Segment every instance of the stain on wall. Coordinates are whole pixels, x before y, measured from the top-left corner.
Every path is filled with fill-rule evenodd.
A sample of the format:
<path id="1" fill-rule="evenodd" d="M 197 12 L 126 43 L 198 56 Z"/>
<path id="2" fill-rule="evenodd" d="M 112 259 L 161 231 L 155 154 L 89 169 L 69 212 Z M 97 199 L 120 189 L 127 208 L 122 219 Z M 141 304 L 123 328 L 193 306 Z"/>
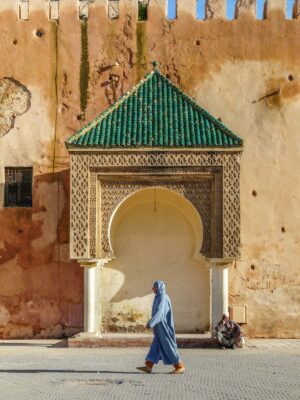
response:
<path id="1" fill-rule="evenodd" d="M 81 119 L 85 119 L 84 115 L 87 107 L 88 97 L 89 73 L 89 68 L 88 45 L 88 30 L 87 21 L 85 20 L 81 22 L 81 53 L 80 76 L 80 105 L 81 111 L 83 118 Z"/>
<path id="2" fill-rule="evenodd" d="M 53 174 L 41 175 L 35 178 L 34 187 L 33 209 L 20 208 L 4 209 L 0 210 L 0 219 L 2 246 L 0 250 L 0 279 L 2 283 L 0 291 L 0 337 L 6 338 L 13 337 L 57 337 L 68 336 L 78 332 L 83 323 L 82 290 L 82 271 L 77 264 L 69 259 L 68 240 L 69 200 L 65 193 L 69 191 L 69 172 L 65 171 L 59 174 Z M 57 207 L 58 201 L 57 190 L 60 190 L 60 200 L 63 207 Z"/>

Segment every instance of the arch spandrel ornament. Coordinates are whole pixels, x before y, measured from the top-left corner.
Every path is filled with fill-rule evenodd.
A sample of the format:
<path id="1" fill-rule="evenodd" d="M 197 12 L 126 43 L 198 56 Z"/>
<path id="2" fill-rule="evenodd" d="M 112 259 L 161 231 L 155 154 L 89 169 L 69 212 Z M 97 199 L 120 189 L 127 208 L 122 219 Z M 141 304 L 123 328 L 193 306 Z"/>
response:
<path id="1" fill-rule="evenodd" d="M 239 186 L 240 166 L 239 161 L 241 152 L 225 151 L 208 152 L 204 151 L 169 151 L 165 152 L 157 151 L 135 151 L 123 152 L 119 151 L 93 152 L 73 151 L 71 157 L 71 238 L 70 242 L 71 258 L 103 257 L 111 252 L 108 239 L 108 226 L 111 215 L 121 201 L 131 193 L 143 187 L 155 186 L 160 178 L 160 187 L 173 190 L 187 198 L 196 208 L 204 222 L 205 238 L 201 252 L 210 257 L 227 257 L 234 258 L 239 256 L 240 248 L 240 201 Z M 211 192 L 208 191 L 208 183 L 210 179 Z M 213 228 L 214 234 L 208 230 Z M 209 202 L 209 212 L 206 210 Z"/>

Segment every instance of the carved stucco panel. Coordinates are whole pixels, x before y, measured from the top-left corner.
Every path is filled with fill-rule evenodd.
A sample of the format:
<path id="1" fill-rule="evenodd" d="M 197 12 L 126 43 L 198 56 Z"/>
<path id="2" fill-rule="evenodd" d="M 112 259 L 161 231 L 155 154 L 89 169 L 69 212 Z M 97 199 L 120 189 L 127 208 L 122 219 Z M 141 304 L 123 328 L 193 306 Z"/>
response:
<path id="1" fill-rule="evenodd" d="M 89 191 L 88 193 L 89 179 L 89 171 L 88 156 L 84 155 L 81 156 L 71 155 L 71 207 L 70 212 L 71 216 L 70 227 L 70 258 L 89 258 L 89 253 L 88 222 L 89 220 L 88 211 Z"/>
<path id="2" fill-rule="evenodd" d="M 237 257 L 240 252 L 240 203 L 239 182 L 240 170 L 239 161 L 240 153 L 228 152 L 155 152 L 127 152 L 87 153 L 82 152 L 71 155 L 71 258 L 83 258 L 97 256 L 97 227 L 97 189 L 95 168 L 103 173 L 112 173 L 125 168 L 130 175 L 131 168 L 152 168 L 151 171 L 156 170 L 161 172 L 165 169 L 182 169 L 176 172 L 181 176 L 189 176 L 191 172 L 188 167 L 222 167 L 223 175 L 215 174 L 216 204 L 222 204 L 222 206 L 216 209 L 216 241 L 223 244 L 222 249 L 217 247 L 215 251 L 216 257 Z M 188 198 L 188 192 L 182 194 Z M 221 192 L 216 188 L 222 188 Z"/>
<path id="3" fill-rule="evenodd" d="M 223 257 L 234 258 L 240 256 L 240 169 L 239 156 L 233 156 L 229 154 L 224 154 L 223 179 Z"/>

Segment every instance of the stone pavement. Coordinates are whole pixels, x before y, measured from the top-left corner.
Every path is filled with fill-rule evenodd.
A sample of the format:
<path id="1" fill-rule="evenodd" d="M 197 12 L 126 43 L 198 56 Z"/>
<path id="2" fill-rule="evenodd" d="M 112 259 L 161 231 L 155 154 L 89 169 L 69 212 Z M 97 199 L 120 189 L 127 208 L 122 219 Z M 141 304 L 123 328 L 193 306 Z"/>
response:
<path id="1" fill-rule="evenodd" d="M 246 347 L 250 348 L 265 349 L 300 349 L 300 339 L 247 339 L 246 337 Z"/>
<path id="2" fill-rule="evenodd" d="M 187 373 L 180 376 L 168 375 L 171 367 L 159 365 L 150 376 L 135 370 L 135 366 L 142 365 L 146 350 L 142 348 L 119 349 L 115 348 L 92 349 L 88 348 L 65 348 L 63 342 L 47 340 L 37 341 L 0 341 L 0 400 L 117 400 L 126 399 L 130 400 L 145 399 L 167 400 L 171 399 L 200 400 L 300 400 L 300 340 L 252 340 L 247 342 L 248 348 L 235 350 L 199 349 L 183 349 L 179 351 L 187 367 Z"/>

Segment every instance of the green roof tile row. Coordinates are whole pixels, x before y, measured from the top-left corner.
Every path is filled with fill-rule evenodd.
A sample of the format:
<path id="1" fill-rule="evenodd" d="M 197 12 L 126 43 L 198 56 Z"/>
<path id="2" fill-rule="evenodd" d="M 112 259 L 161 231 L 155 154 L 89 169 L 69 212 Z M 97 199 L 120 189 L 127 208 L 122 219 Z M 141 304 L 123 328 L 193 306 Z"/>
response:
<path id="1" fill-rule="evenodd" d="M 118 148 L 158 147 L 167 148 L 189 148 L 214 147 L 219 148 L 240 147 L 243 143 L 241 139 L 232 132 L 173 84 L 157 70 L 154 70 L 139 83 L 125 94 L 118 101 L 90 123 L 84 127 L 66 141 L 67 147 Z"/>

